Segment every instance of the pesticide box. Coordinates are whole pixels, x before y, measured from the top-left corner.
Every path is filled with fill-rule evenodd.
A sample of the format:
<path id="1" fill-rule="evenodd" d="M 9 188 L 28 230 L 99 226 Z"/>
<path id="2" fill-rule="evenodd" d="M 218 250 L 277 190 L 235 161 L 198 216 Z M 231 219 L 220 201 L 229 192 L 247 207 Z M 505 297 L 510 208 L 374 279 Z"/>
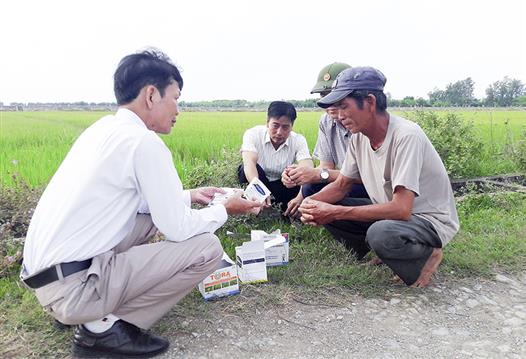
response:
<path id="1" fill-rule="evenodd" d="M 289 244 L 288 233 L 281 233 L 279 229 L 269 234 L 264 231 L 260 230 L 251 230 L 251 241 L 263 240 L 264 242 L 269 243 L 269 241 L 278 240 L 278 242 L 282 241 L 282 243 L 276 244 L 270 246 L 265 249 L 266 267 L 279 266 L 288 264 L 289 260 Z"/>
<path id="2" fill-rule="evenodd" d="M 248 199 L 261 203 L 265 202 L 266 198 L 272 195 L 270 191 L 259 178 L 256 177 L 250 181 L 244 192 L 244 196 Z"/>
<path id="3" fill-rule="evenodd" d="M 203 296 L 205 300 L 211 300 L 226 296 L 234 295 L 239 293 L 239 289 L 238 274 L 236 264 L 230 259 L 226 253 L 224 253 L 223 257 L 217 269 L 203 280 L 198 286 L 199 290 Z"/>
<path id="4" fill-rule="evenodd" d="M 236 262 L 239 278 L 243 283 L 266 282 L 267 280 L 267 276 L 265 254 L 264 241 L 249 241 L 244 243 L 240 246 L 236 247 Z"/>
<path id="5" fill-rule="evenodd" d="M 284 244 L 285 238 L 280 235 L 268 240 L 252 240 L 244 243 L 240 246 L 236 247 L 236 263 L 240 280 L 244 283 L 265 282 L 267 281 L 267 269 L 266 254 L 269 249 Z"/>

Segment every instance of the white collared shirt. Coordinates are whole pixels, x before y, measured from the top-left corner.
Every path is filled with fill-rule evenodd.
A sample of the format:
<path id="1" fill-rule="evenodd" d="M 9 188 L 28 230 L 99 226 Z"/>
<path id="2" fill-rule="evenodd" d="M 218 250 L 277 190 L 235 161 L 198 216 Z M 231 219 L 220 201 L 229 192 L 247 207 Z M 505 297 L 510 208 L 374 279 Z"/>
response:
<path id="1" fill-rule="evenodd" d="M 120 108 L 115 115 L 105 116 L 85 130 L 76 141 L 45 190 L 36 208 L 29 227 L 24 248 L 24 277 L 58 263 L 85 260 L 111 250 L 132 230 L 138 211 L 151 213 L 153 223 L 170 241 L 183 241 L 198 234 L 217 230 L 227 219 L 226 209 L 222 204 L 198 210 L 191 209 L 190 193 L 183 190 L 182 184 L 174 166 L 171 153 L 159 136 L 147 129 L 143 121 L 132 111 Z"/>
<path id="2" fill-rule="evenodd" d="M 254 152 L 258 154 L 258 158 L 257 162 L 265 172 L 269 181 L 274 181 L 280 179 L 283 171 L 286 167 L 296 162 L 306 159 L 311 159 L 307 143 L 305 137 L 295 132 L 291 131 L 286 141 L 276 150 L 271 142 L 267 127 L 262 125 L 248 129 L 244 134 L 241 152 L 246 151 Z"/>

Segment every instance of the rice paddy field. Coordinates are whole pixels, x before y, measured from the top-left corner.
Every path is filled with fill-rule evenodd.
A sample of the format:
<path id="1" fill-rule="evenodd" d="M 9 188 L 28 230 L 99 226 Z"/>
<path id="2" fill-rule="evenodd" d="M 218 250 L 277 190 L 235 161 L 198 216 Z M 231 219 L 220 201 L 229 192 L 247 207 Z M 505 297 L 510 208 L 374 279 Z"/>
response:
<path id="1" fill-rule="evenodd" d="M 34 187 L 44 185 L 48 182 L 75 140 L 83 130 L 106 113 L 100 112 L 0 112 L 0 185 L 7 186 L 13 185 L 15 176 Z M 258 124 L 265 124 L 266 114 L 262 112 L 182 112 L 171 134 L 162 137 L 172 151 L 175 164 L 184 184 L 186 172 L 197 164 L 219 158 L 222 149 L 237 150 L 240 146 L 243 133 L 246 129 Z M 473 174 L 478 176 L 518 172 L 514 163 L 506 158 L 506 146 L 518 139 L 522 132 L 526 130 L 526 111 L 490 110 L 455 111 L 472 123 L 484 144 L 484 149 L 481 155 L 481 171 Z M 294 126 L 294 131 L 304 134 L 312 151 L 317 135 L 317 125 L 321 112 L 300 112 Z M 406 112 L 392 111 L 403 116 Z"/>

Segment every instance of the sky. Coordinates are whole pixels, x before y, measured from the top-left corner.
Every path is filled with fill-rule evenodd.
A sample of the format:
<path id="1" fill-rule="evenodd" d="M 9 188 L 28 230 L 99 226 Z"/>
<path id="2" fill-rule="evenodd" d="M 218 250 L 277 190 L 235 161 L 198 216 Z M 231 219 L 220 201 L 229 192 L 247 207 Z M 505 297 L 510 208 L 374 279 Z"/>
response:
<path id="1" fill-rule="evenodd" d="M 406 96 L 425 97 L 433 89 L 445 89 L 446 85 L 470 77 L 475 81 L 475 97 L 482 98 L 489 85 L 508 76 L 526 82 L 526 0 L 477 1 L 473 0 L 322 0 L 317 1 L 257 0 L 129 1 L 92 0 L 88 1 L 18 0 L 2 2 L 0 22 L 0 102 L 115 102 L 112 77 L 120 58 L 148 47 L 155 47 L 166 53 L 181 70 L 184 81 L 181 101 L 225 99 L 268 100 L 313 98 L 310 92 L 322 67 L 333 62 L 345 62 L 353 66 L 374 66 L 387 76 L 385 91 L 398 100 Z"/>

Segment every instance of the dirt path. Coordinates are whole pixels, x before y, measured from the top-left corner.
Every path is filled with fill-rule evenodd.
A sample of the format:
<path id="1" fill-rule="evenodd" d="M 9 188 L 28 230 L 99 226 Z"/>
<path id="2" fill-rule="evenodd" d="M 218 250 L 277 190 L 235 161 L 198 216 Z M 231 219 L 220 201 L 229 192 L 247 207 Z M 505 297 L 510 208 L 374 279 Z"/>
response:
<path id="1" fill-rule="evenodd" d="M 526 273 L 510 276 L 497 274 L 494 280 L 468 279 L 456 280 L 440 279 L 427 289 L 417 290 L 394 285 L 384 295 L 371 298 L 348 294 L 341 295 L 331 304 L 316 303 L 292 296 L 287 305 L 274 305 L 265 310 L 252 309 L 243 311 L 243 315 L 225 314 L 222 309 L 229 301 L 212 303 L 207 319 L 203 320 L 203 313 L 185 317 L 173 316 L 161 323 L 169 337 L 172 344 L 170 349 L 162 358 L 406 358 L 526 358 Z"/>

